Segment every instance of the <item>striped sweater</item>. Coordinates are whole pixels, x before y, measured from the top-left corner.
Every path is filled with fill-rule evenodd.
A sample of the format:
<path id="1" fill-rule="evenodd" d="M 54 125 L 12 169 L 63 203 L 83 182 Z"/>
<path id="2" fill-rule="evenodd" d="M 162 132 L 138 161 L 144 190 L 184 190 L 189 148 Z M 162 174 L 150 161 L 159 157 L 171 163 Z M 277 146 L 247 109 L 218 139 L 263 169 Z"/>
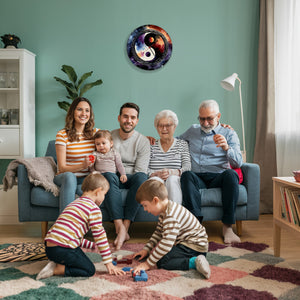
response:
<path id="1" fill-rule="evenodd" d="M 160 140 L 156 140 L 155 144 L 151 145 L 150 160 L 148 170 L 148 174 L 150 175 L 155 172 L 159 170 L 166 169 L 173 169 L 180 170 L 180 174 L 186 171 L 191 171 L 191 162 L 188 144 L 186 141 L 175 138 L 173 144 L 167 152 L 164 152 L 161 145 Z"/>
<path id="2" fill-rule="evenodd" d="M 73 141 L 75 142 L 70 142 L 69 140 L 65 129 L 63 129 L 57 132 L 55 144 L 62 145 L 66 147 L 66 164 L 70 166 L 71 165 L 77 165 L 82 163 L 85 159 L 86 155 L 90 155 L 95 149 L 95 144 L 93 139 L 88 140 L 83 137 L 81 133 L 79 137 L 80 141 L 79 142 Z M 89 174 L 89 172 L 88 168 L 74 173 L 77 177 L 80 177 L 85 176 Z M 98 129 L 94 127 L 94 135 Z"/>
<path id="3" fill-rule="evenodd" d="M 47 233 L 45 240 L 56 244 L 59 246 L 74 249 L 78 247 L 93 248 L 97 246 L 103 259 L 104 265 L 112 261 L 112 257 L 105 230 L 102 225 L 102 214 L 100 209 L 90 198 L 84 197 L 80 197 L 67 206 Z M 88 241 L 83 238 L 84 236 L 90 229 L 91 231 L 95 242 Z"/>
<path id="4" fill-rule="evenodd" d="M 153 266 L 177 244 L 182 244 L 190 248 L 199 252 L 206 253 L 208 250 L 208 237 L 205 229 L 200 223 L 194 215 L 185 208 L 179 204 L 169 200 L 169 202 L 165 213 L 160 215 L 156 229 L 148 242 L 143 248 L 149 253 L 152 252 L 147 259 L 150 266 Z"/>

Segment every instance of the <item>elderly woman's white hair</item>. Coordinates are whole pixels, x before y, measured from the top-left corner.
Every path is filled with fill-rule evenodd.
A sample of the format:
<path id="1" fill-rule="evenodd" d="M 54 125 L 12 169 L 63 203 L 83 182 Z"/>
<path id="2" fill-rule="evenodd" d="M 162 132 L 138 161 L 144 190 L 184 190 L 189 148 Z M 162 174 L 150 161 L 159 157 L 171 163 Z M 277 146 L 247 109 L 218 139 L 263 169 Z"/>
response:
<path id="1" fill-rule="evenodd" d="M 154 123 L 155 128 L 157 129 L 158 124 L 160 120 L 160 119 L 165 118 L 171 118 L 176 128 L 178 124 L 178 119 L 176 113 L 170 110 L 163 110 L 160 112 L 155 116 Z"/>

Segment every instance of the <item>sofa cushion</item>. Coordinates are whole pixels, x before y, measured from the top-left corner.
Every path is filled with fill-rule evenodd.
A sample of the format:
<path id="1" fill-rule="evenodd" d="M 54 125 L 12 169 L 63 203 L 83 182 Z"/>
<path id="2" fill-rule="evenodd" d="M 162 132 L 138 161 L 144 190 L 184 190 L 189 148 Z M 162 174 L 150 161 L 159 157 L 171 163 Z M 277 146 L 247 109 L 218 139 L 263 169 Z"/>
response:
<path id="1" fill-rule="evenodd" d="M 201 206 L 204 207 L 214 207 L 218 206 L 222 207 L 222 198 L 221 189 L 219 188 L 213 188 L 209 189 L 201 189 L 199 190 L 201 197 Z M 246 205 L 247 203 L 247 191 L 244 185 L 239 185 L 239 197 L 237 205 Z"/>
<path id="2" fill-rule="evenodd" d="M 33 187 L 31 191 L 31 204 L 34 205 L 39 206 L 54 207 L 58 207 L 59 205 L 59 198 L 54 196 L 51 192 L 47 192 L 44 188 L 40 187 Z"/>

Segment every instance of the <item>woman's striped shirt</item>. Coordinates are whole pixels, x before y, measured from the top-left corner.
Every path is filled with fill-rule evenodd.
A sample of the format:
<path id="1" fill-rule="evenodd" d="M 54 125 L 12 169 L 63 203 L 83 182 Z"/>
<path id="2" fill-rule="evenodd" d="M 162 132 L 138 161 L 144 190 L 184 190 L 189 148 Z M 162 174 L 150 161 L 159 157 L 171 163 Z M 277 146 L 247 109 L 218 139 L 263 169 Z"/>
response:
<path id="1" fill-rule="evenodd" d="M 160 140 L 156 141 L 154 145 L 151 145 L 150 160 L 148 170 L 149 175 L 159 170 L 166 169 L 180 169 L 180 174 L 186 171 L 191 170 L 191 163 L 189 149 L 188 144 L 186 141 L 175 138 L 173 144 L 165 153 L 161 145 Z"/>
<path id="2" fill-rule="evenodd" d="M 90 155 L 95 149 L 95 144 L 93 139 L 85 139 L 81 133 L 79 137 L 80 141 L 79 142 L 73 141 L 75 142 L 70 142 L 68 138 L 67 133 L 65 129 L 63 129 L 57 132 L 55 144 L 62 145 L 66 147 L 66 164 L 70 166 L 73 165 L 77 165 L 82 163 L 85 159 L 86 155 Z M 89 174 L 89 172 L 88 168 L 74 173 L 77 177 L 80 177 L 85 176 Z M 98 129 L 94 127 L 94 134 L 96 133 Z"/>
<path id="3" fill-rule="evenodd" d="M 147 260 L 150 266 L 153 266 L 177 244 L 182 244 L 198 252 L 205 253 L 208 251 L 208 237 L 205 229 L 194 215 L 184 207 L 179 204 L 169 200 L 169 202 L 165 213 L 160 215 L 156 229 L 148 242 L 143 248 L 150 253 L 152 251 Z"/>
<path id="4" fill-rule="evenodd" d="M 67 206 L 47 233 L 45 240 L 56 244 L 62 247 L 74 249 L 78 247 L 95 248 L 95 246 L 98 248 L 105 264 L 112 262 L 112 257 L 105 230 L 102 224 L 102 214 L 100 209 L 89 197 L 80 197 Z M 90 229 L 91 231 L 95 242 L 91 242 L 84 239 L 84 236 Z"/>

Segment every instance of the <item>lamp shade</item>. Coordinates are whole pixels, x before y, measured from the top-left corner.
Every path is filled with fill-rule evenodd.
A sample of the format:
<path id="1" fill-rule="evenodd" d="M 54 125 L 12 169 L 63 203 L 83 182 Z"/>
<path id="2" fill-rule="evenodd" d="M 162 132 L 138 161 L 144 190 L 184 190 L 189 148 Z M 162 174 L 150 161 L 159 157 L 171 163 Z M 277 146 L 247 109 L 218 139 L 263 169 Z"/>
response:
<path id="1" fill-rule="evenodd" d="M 225 89 L 229 91 L 233 91 L 234 90 L 235 82 L 238 76 L 238 74 L 237 73 L 233 73 L 232 75 L 228 77 L 221 81 L 221 86 Z"/>

